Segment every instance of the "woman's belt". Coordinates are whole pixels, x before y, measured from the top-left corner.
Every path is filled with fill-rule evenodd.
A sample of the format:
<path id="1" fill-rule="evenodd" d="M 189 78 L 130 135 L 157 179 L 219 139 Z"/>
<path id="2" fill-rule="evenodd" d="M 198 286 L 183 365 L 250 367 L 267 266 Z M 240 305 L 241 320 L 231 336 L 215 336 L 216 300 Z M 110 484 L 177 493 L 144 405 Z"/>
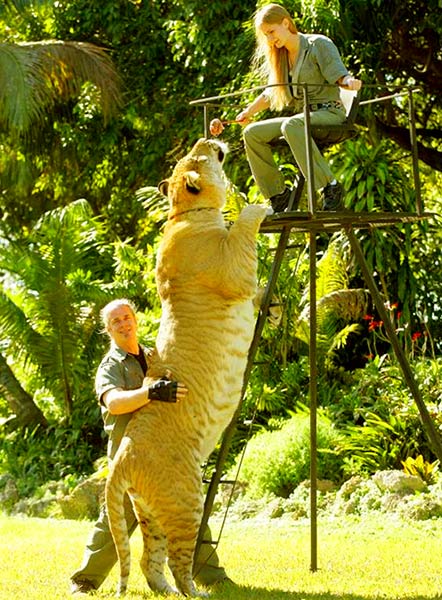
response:
<path id="1" fill-rule="evenodd" d="M 343 108 L 343 106 L 342 102 L 338 101 L 331 101 L 323 103 L 310 104 L 309 107 L 311 111 L 324 110 L 326 110 L 332 108 Z"/>

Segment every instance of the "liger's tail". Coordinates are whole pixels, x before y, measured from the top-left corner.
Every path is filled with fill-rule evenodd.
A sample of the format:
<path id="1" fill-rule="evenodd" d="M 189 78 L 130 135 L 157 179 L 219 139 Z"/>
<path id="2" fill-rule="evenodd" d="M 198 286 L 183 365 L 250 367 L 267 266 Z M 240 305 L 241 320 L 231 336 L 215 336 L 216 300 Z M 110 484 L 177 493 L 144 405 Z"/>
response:
<path id="1" fill-rule="evenodd" d="M 114 472 L 110 474 L 106 484 L 105 492 L 106 508 L 108 516 L 110 528 L 116 549 L 120 568 L 120 578 L 118 586 L 117 595 L 119 596 L 124 594 L 127 588 L 130 571 L 130 563 L 131 559 L 130 552 L 130 543 L 129 536 L 125 514 L 124 502 L 127 489 L 126 483 L 118 479 Z"/>

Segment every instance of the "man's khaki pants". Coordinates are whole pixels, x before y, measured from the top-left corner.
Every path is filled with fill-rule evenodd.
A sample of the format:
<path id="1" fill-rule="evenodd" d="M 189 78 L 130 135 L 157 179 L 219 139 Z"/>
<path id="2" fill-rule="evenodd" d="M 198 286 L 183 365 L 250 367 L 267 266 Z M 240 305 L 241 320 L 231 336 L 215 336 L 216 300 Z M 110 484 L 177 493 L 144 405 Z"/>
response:
<path id="1" fill-rule="evenodd" d="M 103 507 L 86 546 L 82 566 L 71 577 L 72 583 L 88 582 L 98 589 L 106 578 L 117 560 L 116 550 L 110 530 L 106 511 Z M 217 554 L 210 544 L 202 544 L 194 568 L 196 582 L 205 585 L 210 585 L 227 578 L 224 568 L 220 566 Z M 125 506 L 126 519 L 129 535 L 133 533 L 137 526 L 137 521 L 131 505 L 127 502 Z M 204 537 L 209 541 L 211 534 L 208 527 Z"/>

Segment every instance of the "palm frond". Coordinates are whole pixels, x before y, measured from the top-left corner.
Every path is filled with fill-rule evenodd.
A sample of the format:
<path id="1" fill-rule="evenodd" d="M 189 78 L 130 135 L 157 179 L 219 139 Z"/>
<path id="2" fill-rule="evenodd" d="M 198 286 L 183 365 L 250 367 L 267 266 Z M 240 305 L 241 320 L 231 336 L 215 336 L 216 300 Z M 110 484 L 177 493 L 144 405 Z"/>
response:
<path id="1" fill-rule="evenodd" d="M 330 355 L 334 350 L 338 350 L 345 347 L 347 343 L 348 339 L 351 334 L 361 334 L 361 326 L 357 323 L 353 323 L 346 326 L 337 332 L 335 331 L 333 335 L 333 340 L 328 352 Z"/>
<path id="2" fill-rule="evenodd" d="M 36 59 L 32 53 L 24 51 L 19 45 L 4 43 L 0 45 L 0 116 L 2 124 L 6 129 L 14 131 L 26 131 L 32 122 L 41 121 L 46 103 L 42 104 L 41 100 L 36 92 L 37 85 L 36 74 Z"/>
<path id="3" fill-rule="evenodd" d="M 158 225 L 160 227 L 166 222 L 169 209 L 169 203 L 168 198 L 161 193 L 156 186 L 146 186 L 146 187 L 140 188 L 135 192 L 137 200 L 142 203 L 143 207 L 147 212 L 151 220 L 155 221 Z"/>
<path id="4" fill-rule="evenodd" d="M 43 336 L 36 331 L 33 326 L 31 321 L 19 304 L 13 301 L 6 292 L 2 288 L 0 291 L 0 331 L 2 340 L 15 349 L 15 353 L 18 357 L 22 357 L 25 363 L 29 362 L 31 358 L 30 354 L 25 350 L 28 348 L 40 348 L 44 341 Z"/>
<path id="5" fill-rule="evenodd" d="M 323 296 L 318 302 L 318 310 L 328 312 L 332 312 L 338 317 L 346 321 L 355 321 L 360 320 L 363 316 L 367 314 L 370 298 L 369 291 L 361 288 L 355 289 L 347 289 L 335 291 Z"/>
<path id="6" fill-rule="evenodd" d="M 3 6 L 0 7 L 0 16 L 3 11 L 12 10 L 17 12 L 21 12 L 27 8 L 31 8 L 36 5 L 48 3 L 54 0 L 3 0 Z"/>
<path id="7" fill-rule="evenodd" d="M 317 305 L 318 315 L 325 315 L 331 312 L 341 319 L 348 321 L 353 321 L 361 319 L 367 313 L 370 297 L 368 290 L 360 288 L 354 289 L 345 289 L 332 292 L 324 296 L 318 300 Z M 306 305 L 299 318 L 300 321 L 308 321 L 310 314 L 310 305 Z M 321 320 L 319 316 L 317 320 Z"/>
<path id="8" fill-rule="evenodd" d="M 83 83 L 89 81 L 100 90 L 100 99 L 103 112 L 105 116 L 109 116 L 120 103 L 120 79 L 106 50 L 91 43 L 81 42 L 51 40 L 29 43 L 22 43 L 22 47 L 31 50 L 35 55 L 40 66 L 40 72 L 45 84 L 51 83 L 55 92 L 60 94 L 61 98 L 66 99 L 77 96 L 80 92 Z"/>
<path id="9" fill-rule="evenodd" d="M 336 328 L 336 323 L 341 320 L 348 322 L 360 320 L 363 316 L 367 314 L 370 298 L 369 291 L 358 287 L 358 289 L 345 289 L 334 291 L 319 298 L 317 305 L 317 323 L 318 331 L 332 342 L 337 333 Z M 308 344 L 310 310 L 310 304 L 307 304 L 301 313 L 296 326 L 295 335 Z"/>
<path id="10" fill-rule="evenodd" d="M 65 206 L 59 207 L 53 210 L 47 212 L 42 215 L 34 227 L 34 231 L 37 231 L 47 229 L 52 229 L 61 225 L 65 227 L 70 228 L 81 222 L 85 222 L 92 218 L 92 210 L 90 204 L 84 199 L 78 199 Z"/>
<path id="11" fill-rule="evenodd" d="M 166 213 L 169 209 L 169 205 L 168 198 L 161 193 L 156 186 L 146 186 L 138 189 L 135 193 L 138 201 L 142 202 L 145 209 L 149 210 L 153 210 L 160 209 Z"/>
<path id="12" fill-rule="evenodd" d="M 342 290 L 348 288 L 348 276 L 345 262 L 338 250 L 336 245 L 331 243 L 328 248 L 327 251 L 318 263 L 317 268 L 317 298 L 319 299 L 326 295 L 338 290 Z"/>
<path id="13" fill-rule="evenodd" d="M 317 263 L 316 294 L 318 300 L 334 291 L 342 290 L 348 288 L 348 280 L 346 264 L 338 249 L 337 244 L 331 242 L 323 256 Z M 310 291 L 310 285 L 308 285 L 304 291 L 302 296 L 301 305 L 307 305 L 309 301 Z"/>
<path id="14" fill-rule="evenodd" d="M 29 365 L 42 383 L 59 402 L 63 400 L 67 413 L 71 414 L 74 390 L 84 384 L 85 372 L 89 373 L 89 355 L 84 349 L 97 332 L 98 310 L 108 299 L 112 292 L 112 285 L 106 286 L 96 275 L 97 271 L 92 257 L 100 251 L 97 223 L 86 200 L 79 200 L 65 207 L 44 214 L 29 235 L 28 244 L 5 243 L 0 258 L 0 269 L 3 274 L 0 284 L 0 334 L 8 343 L 8 352 L 21 361 L 24 366 Z"/>
<path id="15" fill-rule="evenodd" d="M 105 120 L 109 118 L 120 104 L 120 79 L 106 50 L 90 43 L 80 42 L 50 40 L 46 41 L 19 44 L 5 43 L 0 44 L 0 118 L 6 128 L 19 133 L 27 132 L 33 125 L 40 124 L 48 113 L 56 104 L 79 96 L 85 82 L 91 82 L 98 92 L 98 101 L 101 106 Z"/>

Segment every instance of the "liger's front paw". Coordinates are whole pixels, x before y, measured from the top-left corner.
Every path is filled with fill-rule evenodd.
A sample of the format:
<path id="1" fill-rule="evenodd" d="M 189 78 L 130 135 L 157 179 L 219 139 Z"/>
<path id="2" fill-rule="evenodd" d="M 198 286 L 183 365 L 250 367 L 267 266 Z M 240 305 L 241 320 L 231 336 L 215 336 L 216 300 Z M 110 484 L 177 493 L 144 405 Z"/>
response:
<path id="1" fill-rule="evenodd" d="M 241 212 L 241 216 L 245 218 L 254 218 L 258 220 L 263 220 L 267 214 L 268 206 L 261 204 L 248 204 Z"/>

